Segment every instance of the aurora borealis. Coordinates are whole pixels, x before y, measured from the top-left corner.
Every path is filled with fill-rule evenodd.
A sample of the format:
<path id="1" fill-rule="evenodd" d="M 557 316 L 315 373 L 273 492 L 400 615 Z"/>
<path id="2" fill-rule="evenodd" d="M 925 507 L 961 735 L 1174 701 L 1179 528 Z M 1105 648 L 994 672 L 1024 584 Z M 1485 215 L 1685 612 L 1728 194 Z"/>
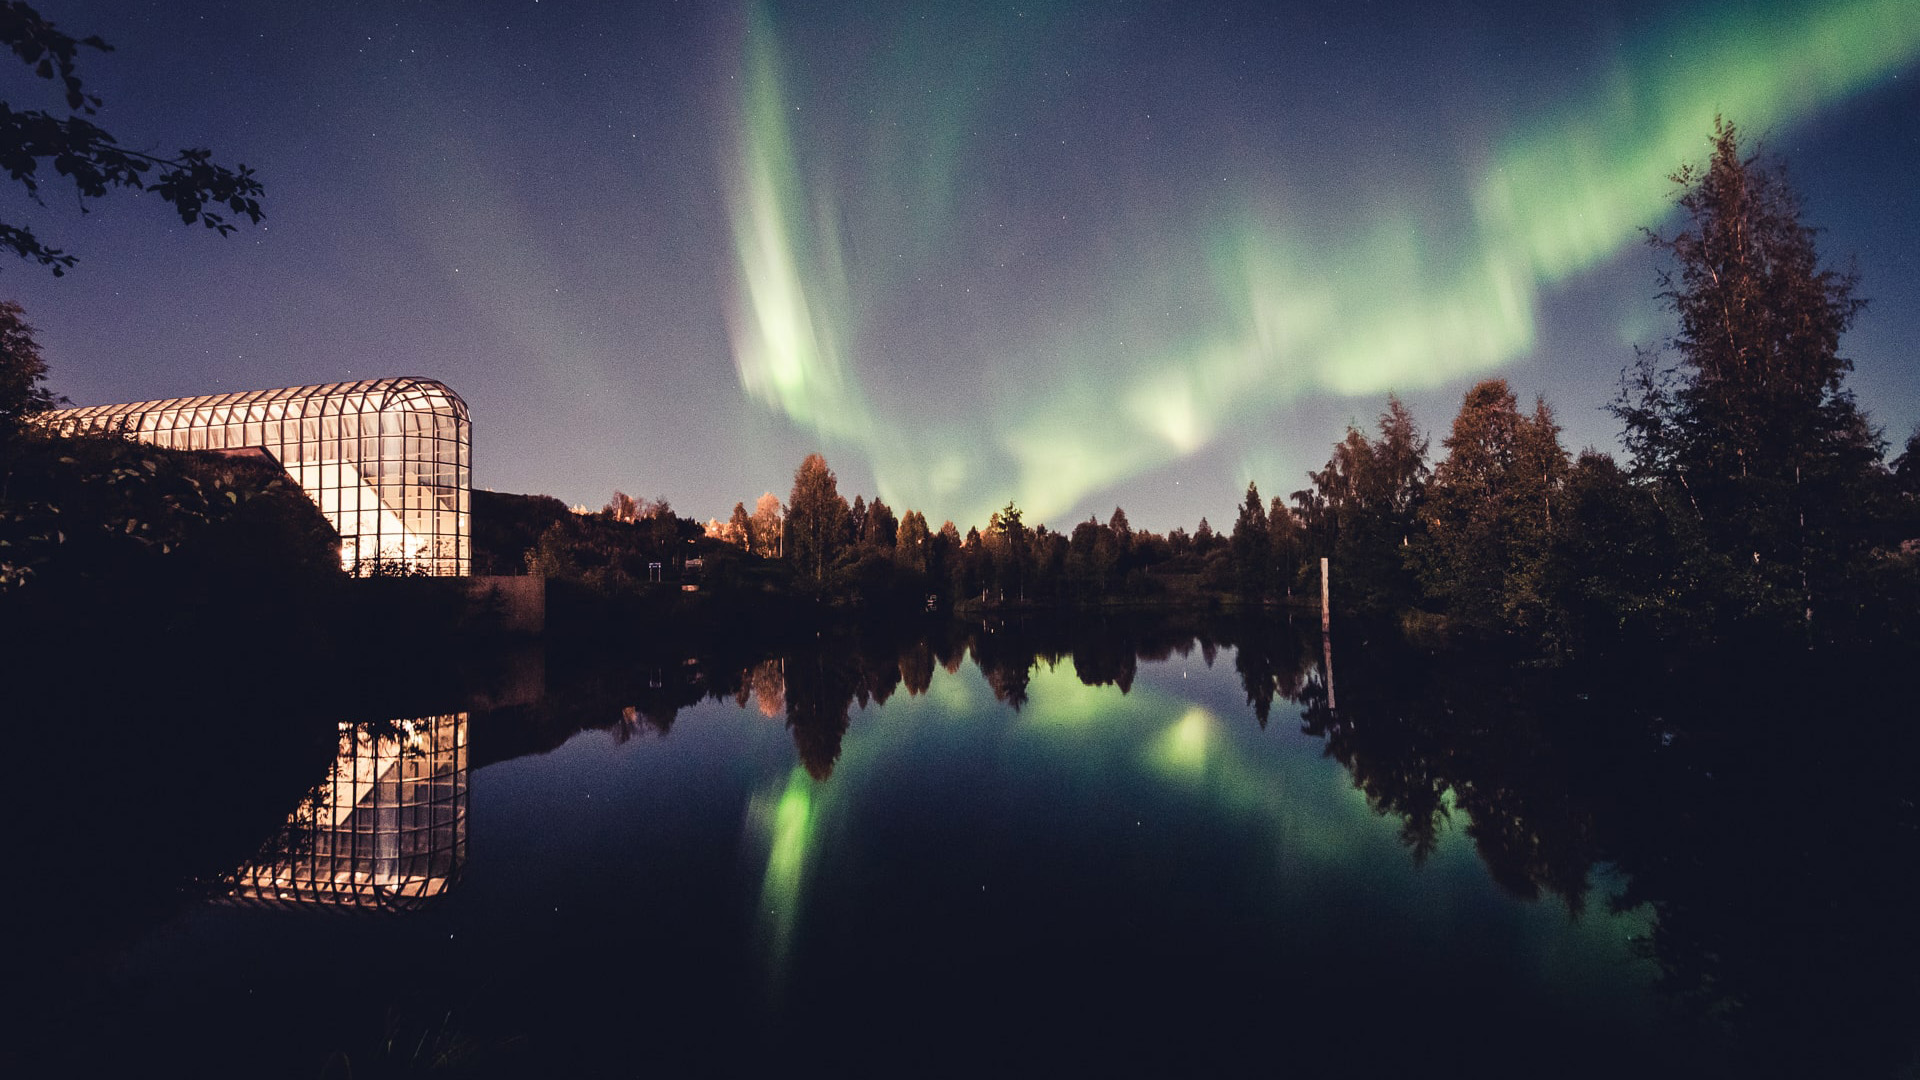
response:
<path id="1" fill-rule="evenodd" d="M 613 488 L 669 497 L 683 514 L 715 517 L 769 489 L 783 494 L 801 455 L 819 448 L 854 490 L 968 524 L 1009 499 L 1053 525 L 1124 504 L 1136 524 L 1158 529 L 1228 514 L 1246 480 L 1285 495 L 1352 417 L 1365 422 L 1396 391 L 1428 429 L 1444 428 L 1465 385 L 1495 373 L 1556 405 L 1572 445 L 1611 445 L 1612 421 L 1600 413 L 1635 345 L 1658 344 L 1664 322 L 1641 229 L 1660 227 L 1672 193 L 1667 173 L 1704 153 L 1714 114 L 1724 114 L 1786 158 L 1834 264 L 1855 256 L 1871 308 L 1847 342 L 1860 398 L 1896 442 L 1920 419 L 1920 379 L 1911 344 L 1920 325 L 1920 227 L 1901 166 L 1920 159 L 1920 7 L 1900 1 L 1422 7 L 1388 3 L 1267 11 L 1260 5 L 616 5 L 359 3 L 330 16 L 238 5 L 43 4 L 50 19 L 119 46 L 82 68 L 109 103 L 100 120 L 126 140 L 205 144 L 262 172 L 269 226 L 223 243 L 189 233 L 143 205 L 105 199 L 83 220 L 52 203 L 29 220 L 84 261 L 61 282 L 7 266 L 8 284 L 41 330 L 57 388 L 79 404 L 409 372 L 445 379 L 474 407 L 478 483 L 599 506 Z"/>
<path id="2" fill-rule="evenodd" d="M 1468 204 L 1430 221 L 1411 203 L 1388 199 L 1332 231 L 1303 228 L 1297 210 L 1254 194 L 1226 213 L 1214 251 L 1129 258 L 1107 270 L 1119 296 L 1171 295 L 1191 284 L 1162 268 L 1206 265 L 1199 319 L 1152 314 L 1127 335 L 1141 344 L 1102 356 L 1053 355 L 1022 342 L 1021 399 L 960 426 L 984 424 L 994 437 L 983 446 L 954 434 L 927 440 L 872 409 L 847 355 L 855 314 L 847 299 L 885 290 L 854 281 L 835 234 L 840 218 L 828 194 L 811 199 L 797 168 L 792 96 L 781 84 L 772 21 L 759 17 L 749 27 L 742 79 L 739 165 L 731 211 L 739 254 L 737 355 L 743 388 L 825 438 L 858 446 L 874 464 L 882 494 L 897 504 L 947 506 L 960 496 L 982 509 L 1006 491 L 1034 515 L 1060 515 L 1096 492 L 1177 457 L 1203 452 L 1220 431 L 1308 393 L 1365 399 L 1432 387 L 1497 369 L 1534 345 L 1539 293 L 1614 256 L 1660 219 L 1670 195 L 1665 173 L 1691 156 L 1717 113 L 1764 131 L 1788 126 L 1920 56 L 1920 8 L 1892 1 L 1789 11 L 1769 19 L 1704 15 L 1651 35 L 1560 108 L 1494 138 L 1478 171 L 1461 188 Z M 1096 344 L 1139 317 L 1119 310 L 1094 310 L 1096 323 L 1068 336 Z M 1176 243 L 1205 244 L 1207 231 Z"/>

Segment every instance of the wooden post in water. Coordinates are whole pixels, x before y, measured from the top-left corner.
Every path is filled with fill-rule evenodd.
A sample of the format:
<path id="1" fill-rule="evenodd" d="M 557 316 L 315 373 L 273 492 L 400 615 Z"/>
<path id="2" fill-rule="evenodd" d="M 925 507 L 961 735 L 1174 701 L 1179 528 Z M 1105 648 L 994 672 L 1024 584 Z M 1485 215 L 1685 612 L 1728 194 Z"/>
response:
<path id="1" fill-rule="evenodd" d="M 1320 560 L 1321 593 L 1322 605 L 1322 626 L 1323 634 L 1330 632 L 1329 581 L 1329 559 L 1323 556 Z"/>
<path id="2" fill-rule="evenodd" d="M 1323 653 L 1323 659 L 1328 701 L 1328 708 L 1330 712 L 1335 709 L 1331 657 L 1329 577 L 1329 559 L 1323 556 L 1320 561 L 1321 576 Z"/>
<path id="3" fill-rule="evenodd" d="M 1323 665 L 1325 676 L 1327 695 L 1327 705 L 1330 713 L 1337 711 L 1331 660 L 1331 634 L 1323 632 Z"/>

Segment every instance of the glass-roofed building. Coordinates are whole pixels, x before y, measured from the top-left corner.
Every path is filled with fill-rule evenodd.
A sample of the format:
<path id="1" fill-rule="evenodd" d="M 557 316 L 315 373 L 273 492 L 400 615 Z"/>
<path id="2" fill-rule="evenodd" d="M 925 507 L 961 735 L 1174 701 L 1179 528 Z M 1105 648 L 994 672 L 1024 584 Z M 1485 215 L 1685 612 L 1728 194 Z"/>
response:
<path id="1" fill-rule="evenodd" d="M 55 429 L 71 434 L 90 432 L 117 433 L 159 446 L 194 450 L 260 450 L 271 456 L 298 482 L 340 534 L 343 565 L 360 575 L 390 570 L 459 577 L 470 573 L 471 436 L 467 405 L 452 389 L 429 378 L 402 377 L 59 410 L 45 418 Z"/>

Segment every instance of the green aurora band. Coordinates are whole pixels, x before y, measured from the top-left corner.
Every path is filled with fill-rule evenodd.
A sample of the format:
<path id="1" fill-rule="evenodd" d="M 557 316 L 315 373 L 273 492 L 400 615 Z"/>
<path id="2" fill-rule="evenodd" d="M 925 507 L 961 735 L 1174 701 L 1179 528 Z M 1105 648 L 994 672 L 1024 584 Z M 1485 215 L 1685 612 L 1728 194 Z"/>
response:
<path id="1" fill-rule="evenodd" d="M 755 799 L 749 813 L 766 837 L 768 852 L 760 899 L 762 918 L 772 958 L 777 965 L 783 963 L 791 947 L 794 926 L 798 918 L 809 854 L 813 846 L 816 821 L 813 803 L 815 785 L 803 767 L 794 766 L 778 794 L 765 793 Z"/>
<path id="2" fill-rule="evenodd" d="M 737 262 L 731 338 L 743 390 L 829 444 L 864 454 L 887 501 L 963 521 L 980 519 L 1011 496 L 1036 521 L 1064 513 L 1103 488 L 1204 448 L 1231 423 L 1314 393 L 1355 399 L 1423 389 L 1490 371 L 1532 349 L 1540 294 L 1622 252 L 1671 210 L 1673 168 L 1703 155 L 1716 114 L 1753 131 L 1780 130 L 1906 67 L 1920 56 L 1920 5 L 1908 0 L 1855 0 L 1788 7 L 1766 15 L 1714 7 L 1644 37 L 1561 113 L 1522 125 L 1502 140 L 1468 184 L 1459 229 L 1434 237 L 1412 205 L 1376 205 L 1369 221 L 1345 236 L 1324 236 L 1298 225 L 1270 199 L 1250 198 L 1192 252 L 1173 259 L 1140 258 L 1112 277 L 1112 317 L 1020 355 L 1018 390 L 953 430 L 897 422 L 875 408 L 850 355 L 859 316 L 829 186 L 802 176 L 771 17 L 757 8 L 749 16 L 728 206 Z M 1117 298 L 1166 295 L 1187 285 L 1138 270 L 1170 263 L 1208 266 L 1216 311 L 1209 324 L 1181 329 L 1155 324 Z M 1108 347 L 1116 325 L 1139 346 L 1116 360 Z"/>

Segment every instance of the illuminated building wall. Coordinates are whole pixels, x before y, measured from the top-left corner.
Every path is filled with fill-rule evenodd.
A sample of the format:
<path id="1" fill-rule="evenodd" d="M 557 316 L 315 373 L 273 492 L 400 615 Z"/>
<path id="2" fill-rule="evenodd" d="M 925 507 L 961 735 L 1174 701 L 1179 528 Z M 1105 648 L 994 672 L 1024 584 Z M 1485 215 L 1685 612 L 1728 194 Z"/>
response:
<path id="1" fill-rule="evenodd" d="M 235 874 L 228 894 L 233 900 L 393 909 L 411 907 L 444 892 L 457 878 L 466 856 L 467 762 L 467 713 L 339 727 L 338 755 L 326 780 L 293 811 L 284 829 L 265 848 L 257 860 Z"/>
<path id="2" fill-rule="evenodd" d="M 466 576 L 470 567 L 471 434 L 466 403 L 449 388 L 434 380 L 405 377 L 59 410 L 48 415 L 49 424 L 66 433 L 117 432 L 162 447 L 197 450 L 261 449 L 270 454 L 307 492 L 342 537 L 342 564 L 357 574 L 397 570 L 443 576 Z"/>

